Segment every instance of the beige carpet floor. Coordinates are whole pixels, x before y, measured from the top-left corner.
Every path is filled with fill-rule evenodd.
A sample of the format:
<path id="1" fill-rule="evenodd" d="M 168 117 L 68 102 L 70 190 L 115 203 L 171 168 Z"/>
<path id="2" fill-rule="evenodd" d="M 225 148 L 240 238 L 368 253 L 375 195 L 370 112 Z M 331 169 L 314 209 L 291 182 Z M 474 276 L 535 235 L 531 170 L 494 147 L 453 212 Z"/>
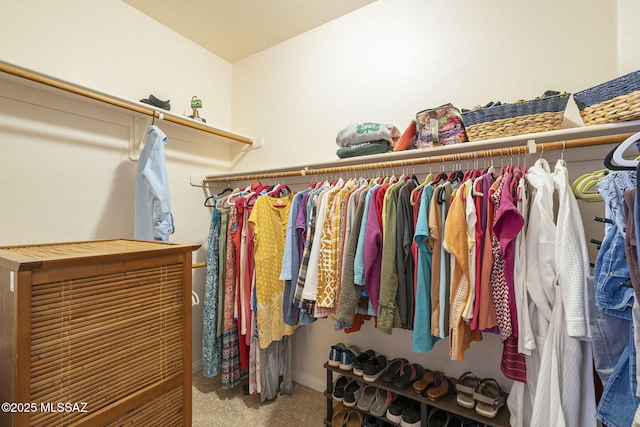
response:
<path id="1" fill-rule="evenodd" d="M 222 389 L 220 376 L 212 378 L 205 378 L 200 371 L 192 376 L 192 427 L 244 426 L 249 427 L 303 427 L 323 426 L 326 413 L 326 398 L 322 393 L 295 382 L 293 394 L 279 395 L 273 400 L 261 403 L 259 395 L 244 395 L 242 384 L 227 390 Z"/>

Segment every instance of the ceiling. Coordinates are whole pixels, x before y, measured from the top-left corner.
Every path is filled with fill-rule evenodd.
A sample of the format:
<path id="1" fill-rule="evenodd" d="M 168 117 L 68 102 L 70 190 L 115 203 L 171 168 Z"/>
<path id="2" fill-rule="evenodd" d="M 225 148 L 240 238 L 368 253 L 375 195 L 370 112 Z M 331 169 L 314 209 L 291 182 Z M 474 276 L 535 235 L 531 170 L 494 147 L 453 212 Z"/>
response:
<path id="1" fill-rule="evenodd" d="M 185 0 L 123 0 L 123 1 L 231 63 L 238 61 L 349 13 L 376 0 Z"/>

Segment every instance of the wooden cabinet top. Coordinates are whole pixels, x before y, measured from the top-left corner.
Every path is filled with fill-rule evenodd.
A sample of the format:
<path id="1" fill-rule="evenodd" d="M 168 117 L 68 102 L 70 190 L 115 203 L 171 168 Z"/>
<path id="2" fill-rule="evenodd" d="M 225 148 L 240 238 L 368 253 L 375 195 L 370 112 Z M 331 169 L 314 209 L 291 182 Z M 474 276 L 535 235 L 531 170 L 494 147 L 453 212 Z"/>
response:
<path id="1" fill-rule="evenodd" d="M 163 242 L 122 239 L 113 239 L 109 240 L 100 240 L 76 242 L 67 242 L 29 245 L 0 247 L 0 266 L 14 271 L 33 270 L 50 268 L 73 264 L 79 262 L 107 262 L 168 254 L 189 252 L 197 250 L 201 245 L 176 244 Z"/>

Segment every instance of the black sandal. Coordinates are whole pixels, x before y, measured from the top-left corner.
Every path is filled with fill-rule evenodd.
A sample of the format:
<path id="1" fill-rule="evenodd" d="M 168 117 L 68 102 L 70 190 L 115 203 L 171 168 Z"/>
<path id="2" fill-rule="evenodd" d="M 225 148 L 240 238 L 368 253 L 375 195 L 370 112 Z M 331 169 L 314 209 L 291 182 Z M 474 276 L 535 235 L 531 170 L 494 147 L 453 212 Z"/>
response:
<path id="1" fill-rule="evenodd" d="M 400 370 L 395 378 L 394 377 L 393 384 L 397 387 L 403 389 L 407 388 L 420 378 L 422 377 L 424 371 L 421 365 L 417 364 L 405 364 Z"/>

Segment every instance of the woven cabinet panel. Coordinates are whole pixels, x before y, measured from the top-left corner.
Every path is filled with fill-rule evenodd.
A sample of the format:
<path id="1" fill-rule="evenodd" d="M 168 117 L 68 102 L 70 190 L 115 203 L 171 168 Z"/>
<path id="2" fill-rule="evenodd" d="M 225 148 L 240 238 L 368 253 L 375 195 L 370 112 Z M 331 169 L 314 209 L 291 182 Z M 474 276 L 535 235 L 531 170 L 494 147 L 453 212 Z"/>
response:
<path id="1" fill-rule="evenodd" d="M 147 427 L 160 426 L 178 426 L 182 425 L 183 413 L 183 386 L 181 385 L 156 398 L 120 417 L 107 425 L 108 427 L 133 426 L 143 426 Z"/>
<path id="2" fill-rule="evenodd" d="M 31 381 L 30 396 L 32 402 L 87 402 L 86 408 L 90 414 L 114 404 L 132 394 L 177 374 L 183 372 L 184 312 L 184 264 L 172 264 L 83 278 L 33 285 L 31 292 Z M 31 414 L 31 425 L 68 425 L 89 414 L 81 412 L 38 412 Z M 181 415 L 183 388 L 179 392 L 175 390 L 162 396 L 180 394 L 170 413 Z M 145 423 L 134 425 L 154 425 Z"/>

